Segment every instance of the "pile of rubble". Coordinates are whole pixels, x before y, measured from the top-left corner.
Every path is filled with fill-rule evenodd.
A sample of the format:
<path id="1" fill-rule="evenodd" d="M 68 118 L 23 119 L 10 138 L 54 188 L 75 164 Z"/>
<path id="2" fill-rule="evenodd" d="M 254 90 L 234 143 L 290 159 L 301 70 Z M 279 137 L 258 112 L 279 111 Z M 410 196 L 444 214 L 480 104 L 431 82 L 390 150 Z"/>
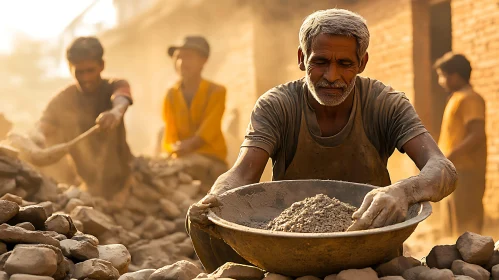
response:
<path id="1" fill-rule="evenodd" d="M 98 280 L 117 279 L 122 274 L 127 272 L 131 257 L 126 247 L 120 244 L 106 245 L 100 245 L 97 238 L 77 231 L 72 219 L 69 215 L 53 213 L 52 203 L 37 204 L 25 206 L 25 201 L 20 197 L 11 194 L 7 194 L 0 198 L 0 279 L 23 280 L 38 280 L 53 279 L 57 280 L 74 279 L 94 279 Z"/>
<path id="2" fill-rule="evenodd" d="M 72 240 L 77 236 L 92 236 L 90 244 L 99 250 L 99 246 L 119 246 L 131 254 L 131 259 L 126 266 L 126 270 L 118 268 L 119 273 L 144 269 L 157 269 L 184 260 L 196 263 L 194 250 L 185 230 L 185 215 L 189 206 L 201 197 L 200 189 L 201 183 L 183 172 L 184 166 L 171 160 L 155 160 L 144 158 L 136 158 L 133 164 L 133 177 L 121 202 L 116 200 L 109 201 L 99 197 L 93 197 L 78 187 L 59 184 L 43 176 L 28 164 L 18 159 L 16 151 L 0 145 L 0 197 L 4 200 L 14 201 L 19 208 L 13 216 L 0 221 L 3 231 L 19 233 L 22 229 L 24 234 L 63 239 L 61 235 L 51 233 L 47 226 L 53 224 L 70 223 L 72 230 L 65 239 Z M 29 243 L 52 245 L 56 248 L 61 248 L 51 238 L 49 243 L 20 241 L 12 242 L 6 241 L 8 249 L 14 249 L 13 245 Z M 92 249 L 94 253 L 84 260 L 94 262 L 96 251 Z M 60 252 L 54 249 L 59 263 Z M 83 260 L 66 257 L 74 262 Z M 106 266 L 95 264 L 99 267 Z"/>
<path id="3" fill-rule="evenodd" d="M 463 280 L 467 279 L 484 280 L 499 280 L 499 241 L 495 244 L 491 237 L 483 236 L 473 233 L 467 232 L 460 236 L 455 245 L 443 245 L 435 246 L 430 252 L 428 256 L 421 261 L 411 257 L 400 256 L 388 262 L 373 268 L 343 270 L 337 274 L 326 276 L 323 280 L 380 280 L 443 280 L 452 279 Z M 197 279 L 201 280 L 216 279 L 275 280 L 319 280 L 323 279 L 313 276 L 305 276 L 297 278 L 293 278 L 269 272 L 264 271 L 256 267 L 231 263 L 227 263 L 211 274 L 202 273 L 196 265 L 184 261 L 156 270 L 144 270 L 123 275 L 120 279 L 133 280 L 160 280 L 165 279 L 186 280 Z"/>

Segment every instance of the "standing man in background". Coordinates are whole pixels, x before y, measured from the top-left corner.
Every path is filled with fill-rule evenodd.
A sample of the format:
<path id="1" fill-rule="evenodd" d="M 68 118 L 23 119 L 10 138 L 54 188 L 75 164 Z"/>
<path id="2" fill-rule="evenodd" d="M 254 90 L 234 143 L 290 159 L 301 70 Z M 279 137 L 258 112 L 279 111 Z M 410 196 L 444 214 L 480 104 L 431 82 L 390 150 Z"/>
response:
<path id="1" fill-rule="evenodd" d="M 176 72 L 180 78 L 178 82 L 167 91 L 163 107 L 163 119 L 165 124 L 163 142 L 163 151 L 174 156 L 189 160 L 193 165 L 192 175 L 210 187 L 219 175 L 227 170 L 226 158 L 227 154 L 226 144 L 221 128 L 221 123 L 225 108 L 226 88 L 202 78 L 202 71 L 210 53 L 210 47 L 205 38 L 200 36 L 187 36 L 181 45 L 169 47 L 167 53 L 173 60 Z"/>
<path id="2" fill-rule="evenodd" d="M 470 84 L 470 79 L 472 68 L 466 57 L 460 54 L 447 53 L 434 64 L 439 77 L 439 83 L 450 95 L 444 112 L 439 143 L 439 147 L 447 158 L 452 161 L 458 172 L 458 178 L 456 190 L 442 201 L 442 209 L 444 232 L 448 235 L 458 235 L 466 231 L 478 233 L 482 231 L 484 211 L 482 200 L 485 189 L 486 160 L 487 156 L 485 125 L 485 101 L 479 94 L 475 92 Z"/>
<path id="3" fill-rule="evenodd" d="M 67 50 L 67 59 L 71 73 L 77 82 L 71 85 L 52 98 L 44 111 L 37 128 L 43 146 L 49 146 L 69 141 L 97 124 L 100 126 L 100 130 L 68 150 L 77 172 L 92 195 L 102 196 L 109 199 L 116 196 L 124 187 L 130 176 L 131 171 L 129 166 L 132 159 L 132 155 L 126 140 L 126 133 L 123 118 L 127 109 L 132 103 L 130 87 L 126 80 L 111 80 L 101 78 L 101 73 L 104 69 L 103 48 L 98 39 L 94 37 L 81 37 L 74 40 Z"/>

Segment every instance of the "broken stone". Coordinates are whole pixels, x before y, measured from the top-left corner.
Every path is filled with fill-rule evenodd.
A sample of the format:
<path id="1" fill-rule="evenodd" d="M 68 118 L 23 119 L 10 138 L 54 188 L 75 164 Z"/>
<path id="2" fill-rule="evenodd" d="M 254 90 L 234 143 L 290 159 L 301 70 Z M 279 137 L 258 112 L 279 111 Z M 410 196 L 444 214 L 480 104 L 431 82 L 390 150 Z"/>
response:
<path id="1" fill-rule="evenodd" d="M 100 257 L 99 256 L 99 252 L 96 246 L 92 245 L 90 242 L 84 241 L 78 241 L 71 239 L 67 239 L 60 242 L 61 248 L 63 253 L 65 257 L 71 258 L 75 260 L 83 261 Z"/>
<path id="2" fill-rule="evenodd" d="M 194 181 L 190 184 L 182 184 L 178 186 L 178 190 L 181 192 L 182 192 L 192 199 L 193 198 L 197 196 L 200 191 L 201 187 L 201 182 L 199 181 Z"/>
<path id="3" fill-rule="evenodd" d="M 50 231 L 45 231 L 45 233 L 49 236 L 50 236 L 59 241 L 65 240 L 68 238 L 64 235 L 60 234 L 56 232 Z"/>
<path id="4" fill-rule="evenodd" d="M 0 271 L 0 280 L 9 280 L 9 276 L 6 272 L 2 271 Z"/>
<path id="5" fill-rule="evenodd" d="M 108 261 L 117 269 L 120 274 L 124 274 L 128 271 L 128 267 L 131 261 L 131 256 L 129 252 L 125 246 L 121 244 L 113 244 L 109 245 L 102 245 L 97 247 L 99 255 L 97 256 L 101 259 Z"/>
<path id="6" fill-rule="evenodd" d="M 195 252 L 194 249 L 193 245 L 190 238 L 187 238 L 181 243 L 177 245 L 177 247 L 179 254 L 185 256 L 190 257 L 194 257 Z"/>
<path id="7" fill-rule="evenodd" d="M 28 274 L 44 276 L 53 276 L 57 269 L 57 256 L 55 252 L 49 248 L 21 246 L 23 247 L 16 247 L 6 262 L 4 268 L 7 273 L 11 275 L 16 274 Z"/>
<path id="8" fill-rule="evenodd" d="M 47 231 L 53 231 L 64 235 L 69 238 L 73 237 L 77 230 L 73 223 L 73 222 L 70 216 L 63 214 L 56 214 L 51 216 L 47 219 L 45 223 L 45 227 Z"/>
<path id="9" fill-rule="evenodd" d="M 110 262 L 104 260 L 96 259 L 91 259 L 86 261 L 79 263 L 75 265 L 75 270 L 72 277 L 77 279 L 82 280 L 86 278 L 90 278 L 102 280 L 115 280 L 119 278 L 119 272 L 114 268 Z"/>
<path id="10" fill-rule="evenodd" d="M 426 263 L 430 268 L 449 269 L 451 268 L 452 264 L 455 260 L 459 260 L 462 259 L 456 245 L 442 245 L 433 247 L 429 254 L 426 258 Z"/>
<path id="11" fill-rule="evenodd" d="M 7 260 L 10 256 L 12 253 L 12 251 L 10 251 L 5 253 L 1 255 L 0 256 L 0 271 L 4 271 L 5 270 L 4 267 Z"/>
<path id="12" fill-rule="evenodd" d="M 123 227 L 119 226 L 112 226 L 109 231 L 99 237 L 100 241 L 101 241 L 102 245 L 115 244 L 122 244 L 126 246 L 128 246 L 136 242 L 140 239 L 140 236 L 139 236 L 132 232 L 127 231 Z"/>
<path id="13" fill-rule="evenodd" d="M 409 269 L 405 271 L 404 272 L 402 276 L 407 280 L 417 280 L 420 274 L 429 270 L 430 270 L 430 268 L 425 266 L 418 266 Z"/>
<path id="14" fill-rule="evenodd" d="M 184 172 L 179 172 L 178 175 L 179 182 L 182 184 L 190 184 L 193 180 L 192 176 Z"/>
<path id="15" fill-rule="evenodd" d="M 99 240 L 94 236 L 87 234 L 81 234 L 81 233 L 73 236 L 72 239 L 78 241 L 86 241 L 90 243 L 94 246 L 98 246 L 99 244 Z"/>
<path id="16" fill-rule="evenodd" d="M 73 223 L 74 225 L 77 230 L 77 231 L 82 232 L 84 232 L 84 228 L 82 222 L 78 220 L 73 220 Z"/>
<path id="17" fill-rule="evenodd" d="M 344 270 L 337 274 L 337 280 L 347 280 L 360 279 L 371 280 L 375 280 L 379 279 L 376 272 L 371 268 L 367 268 L 363 269 L 354 269 Z"/>
<path id="18" fill-rule="evenodd" d="M 13 202 L 6 200 L 0 200 L 0 224 L 7 222 L 18 214 L 20 208 L 19 205 L 14 202 Z"/>
<path id="19" fill-rule="evenodd" d="M 116 223 L 120 225 L 124 228 L 128 230 L 132 230 L 134 228 L 135 224 L 130 218 L 126 216 L 122 213 L 115 213 L 113 216 Z"/>
<path id="20" fill-rule="evenodd" d="M 159 203 L 160 201 L 161 208 L 166 217 L 173 220 L 181 215 L 181 211 L 180 210 L 175 203 L 172 202 L 166 199 L 160 199 Z"/>
<path id="21" fill-rule="evenodd" d="M 10 277 L 10 280 L 54 280 L 54 278 L 53 277 L 45 276 L 40 276 L 25 274 L 15 274 Z"/>
<path id="22" fill-rule="evenodd" d="M 75 186 L 70 186 L 65 192 L 64 190 L 64 194 L 68 199 L 79 198 L 82 192 L 79 187 Z"/>
<path id="23" fill-rule="evenodd" d="M 295 279 L 297 280 L 321 280 L 323 279 L 313 276 L 303 276 L 301 277 Z"/>
<path id="24" fill-rule="evenodd" d="M 483 236 L 470 232 L 466 232 L 458 238 L 456 245 L 464 261 L 471 264 L 486 265 L 492 256 L 494 249 L 494 242 L 492 238 L 493 237 Z"/>
<path id="25" fill-rule="evenodd" d="M 56 183 L 50 179 L 46 178 L 43 178 L 38 190 L 33 196 L 34 201 L 46 201 L 48 202 L 57 200 L 58 194 L 58 189 Z M 52 213 L 48 214 L 46 215 L 50 216 Z"/>
<path id="26" fill-rule="evenodd" d="M 81 192 L 80 196 L 79 197 L 80 200 L 83 201 L 83 202 L 85 206 L 89 206 L 93 207 L 94 205 L 94 198 L 90 193 L 86 192 Z"/>
<path id="27" fill-rule="evenodd" d="M 14 178 L 0 178 L 0 195 L 5 195 L 14 192 L 16 188 L 16 182 Z"/>
<path id="28" fill-rule="evenodd" d="M 128 247 L 130 253 L 133 257 L 132 262 L 138 269 L 145 268 L 160 268 L 174 263 L 180 259 L 185 259 L 185 256 L 180 255 L 176 245 L 184 240 L 188 236 L 184 233 L 179 232 L 156 240 L 141 240 Z M 133 269 L 131 265 L 129 269 Z"/>
<path id="29" fill-rule="evenodd" d="M 454 279 L 454 275 L 452 271 L 448 269 L 442 269 L 432 268 L 419 274 L 418 280 L 433 280 L 437 279 L 442 280 L 452 280 Z"/>
<path id="30" fill-rule="evenodd" d="M 162 280 L 166 279 L 185 280 L 191 280 L 195 278 L 198 274 L 202 273 L 201 269 L 191 263 L 187 261 L 179 261 L 175 263 L 161 268 L 150 275 L 149 280 Z M 263 272 L 261 276 L 259 279 L 263 278 Z M 217 276 L 219 278 L 228 276 Z M 241 279 L 243 275 L 239 275 Z"/>
<path id="31" fill-rule="evenodd" d="M 13 243 L 17 244 L 21 243 L 26 244 L 46 244 L 51 245 L 56 247 L 60 247 L 59 241 L 56 239 L 50 236 L 48 232 L 36 231 L 29 231 L 20 227 L 10 226 L 6 224 L 2 224 L 0 227 L 0 241 L 7 243 Z"/>
<path id="32" fill-rule="evenodd" d="M 21 197 L 14 195 L 10 193 L 8 193 L 4 195 L 0 198 L 0 200 L 7 200 L 13 202 L 14 202 L 20 206 L 22 205 L 23 199 Z"/>
<path id="33" fill-rule="evenodd" d="M 70 215 L 73 219 L 81 221 L 86 232 L 87 233 L 96 236 L 98 236 L 108 231 L 109 231 L 110 227 L 114 224 L 111 218 L 104 214 L 96 210 L 91 207 L 85 206 L 78 206 L 72 211 Z"/>
<path id="34" fill-rule="evenodd" d="M 71 266 L 70 260 L 66 258 L 64 256 L 62 261 L 58 263 L 57 269 L 54 275 L 53 276 L 54 279 L 58 280 L 60 279 L 61 280 L 66 279 L 66 276 L 71 275 L 71 269 L 70 264 Z"/>
<path id="35" fill-rule="evenodd" d="M 13 194 L 22 198 L 26 198 L 28 196 L 28 192 L 25 190 L 21 188 L 17 188 L 11 192 L 13 193 Z M 25 206 L 27 205 L 22 205 Z"/>
<path id="36" fill-rule="evenodd" d="M 64 259 L 61 249 L 58 248 L 50 245 L 44 244 L 29 244 L 31 245 L 23 244 L 19 244 L 15 246 L 14 249 L 23 247 L 24 248 L 30 249 L 35 248 L 44 248 L 52 250 L 56 255 L 56 262 L 59 263 Z"/>
<path id="37" fill-rule="evenodd" d="M 387 276 L 379 278 L 381 280 L 406 280 L 401 276 Z"/>
<path id="38" fill-rule="evenodd" d="M 35 231 L 36 230 L 34 226 L 31 223 L 27 222 L 22 222 L 24 223 L 20 223 L 15 225 L 16 227 L 20 227 L 27 230 L 31 231 Z"/>
<path id="39" fill-rule="evenodd" d="M 377 272 L 379 276 L 401 276 L 405 270 L 417 266 L 421 266 L 421 262 L 411 257 L 398 256 L 400 257 L 395 258 L 388 262 L 380 265 L 376 268 L 376 272 Z"/>
<path id="40" fill-rule="evenodd" d="M 490 272 L 480 266 L 472 264 L 467 263 L 461 260 L 457 260 L 453 262 L 452 267 L 452 272 L 457 275 L 464 275 L 469 276 L 476 280 L 488 280 L 490 276 Z"/>
<path id="41" fill-rule="evenodd" d="M 495 265 L 492 269 L 491 271 L 492 277 L 493 280 L 499 280 L 499 265 Z"/>
<path id="42" fill-rule="evenodd" d="M 67 203 L 65 207 L 64 212 L 69 213 L 71 213 L 76 207 L 81 206 L 85 206 L 85 203 L 81 200 L 77 198 L 71 198 Z"/>
<path id="43" fill-rule="evenodd" d="M 455 275 L 455 278 L 453 279 L 458 280 L 474 280 L 474 278 L 468 276 L 462 275 Z"/>
<path id="44" fill-rule="evenodd" d="M 155 272 L 155 269 L 145 269 L 134 272 L 128 273 L 123 274 L 118 280 L 148 280 L 151 274 Z"/>
<path id="45" fill-rule="evenodd" d="M 143 201 L 149 201 L 156 202 L 159 197 L 162 197 L 161 193 L 160 193 L 153 188 L 145 184 L 135 184 L 131 189 L 132 194 L 138 198 Z"/>
<path id="46" fill-rule="evenodd" d="M 0 255 L 1 255 L 7 252 L 8 251 L 7 248 L 6 244 L 2 242 L 0 242 Z"/>
<path id="47" fill-rule="evenodd" d="M 174 203 L 182 210 L 187 210 L 188 207 L 192 204 L 192 200 L 186 194 L 182 192 L 177 190 L 178 191 L 174 191 L 169 199 Z"/>
<path id="48" fill-rule="evenodd" d="M 38 204 L 39 206 L 43 207 L 46 213 L 47 217 L 50 217 L 54 212 L 54 210 L 53 203 L 49 201 L 45 201 Z"/>
<path id="49" fill-rule="evenodd" d="M 485 267 L 486 269 L 490 271 L 492 268 L 494 266 L 498 264 L 499 264 L 499 250 L 495 248 L 492 256 L 489 261 Z"/>
<path id="50" fill-rule="evenodd" d="M 42 206 L 36 205 L 30 205 L 32 206 L 21 207 L 18 214 L 10 221 L 15 224 L 23 222 L 29 222 L 34 225 L 37 230 L 42 230 L 46 229 L 44 224 L 47 219 L 47 215 L 45 210 Z"/>
<path id="51" fill-rule="evenodd" d="M 271 273 L 266 273 L 264 278 L 262 279 L 265 280 L 293 280 L 293 278 L 285 276 L 279 274 Z M 329 280 L 331 279 L 326 279 Z"/>

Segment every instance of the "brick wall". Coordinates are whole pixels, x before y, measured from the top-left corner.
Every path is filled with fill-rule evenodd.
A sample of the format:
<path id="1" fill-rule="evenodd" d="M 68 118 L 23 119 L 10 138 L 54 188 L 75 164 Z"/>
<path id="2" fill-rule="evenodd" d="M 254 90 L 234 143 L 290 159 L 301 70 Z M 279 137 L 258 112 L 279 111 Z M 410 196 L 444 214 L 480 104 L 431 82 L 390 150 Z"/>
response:
<path id="1" fill-rule="evenodd" d="M 487 222 L 488 226 L 498 225 L 499 215 L 499 129 L 499 119 L 497 115 L 499 106 L 499 33 L 496 28 L 499 23 L 499 0 L 454 0 L 451 2 L 452 12 L 453 42 L 453 50 L 464 54 L 470 59 L 473 69 L 471 81 L 476 91 L 484 97 L 487 106 L 486 119 L 488 143 L 487 186 L 485 198 Z"/>

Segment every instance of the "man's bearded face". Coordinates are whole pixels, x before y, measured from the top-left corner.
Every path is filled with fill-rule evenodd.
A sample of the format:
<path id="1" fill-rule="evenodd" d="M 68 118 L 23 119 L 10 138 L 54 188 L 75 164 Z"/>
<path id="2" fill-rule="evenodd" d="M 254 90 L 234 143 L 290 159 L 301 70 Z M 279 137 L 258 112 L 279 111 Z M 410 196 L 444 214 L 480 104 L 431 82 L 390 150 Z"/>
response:
<path id="1" fill-rule="evenodd" d="M 307 71 L 306 80 L 309 91 L 319 104 L 326 106 L 337 106 L 345 101 L 355 87 L 355 79 L 359 71 L 359 63 L 356 51 L 357 45 L 355 38 L 351 37 L 322 34 L 316 37 L 311 47 L 310 53 L 307 57 L 306 70 Z"/>

